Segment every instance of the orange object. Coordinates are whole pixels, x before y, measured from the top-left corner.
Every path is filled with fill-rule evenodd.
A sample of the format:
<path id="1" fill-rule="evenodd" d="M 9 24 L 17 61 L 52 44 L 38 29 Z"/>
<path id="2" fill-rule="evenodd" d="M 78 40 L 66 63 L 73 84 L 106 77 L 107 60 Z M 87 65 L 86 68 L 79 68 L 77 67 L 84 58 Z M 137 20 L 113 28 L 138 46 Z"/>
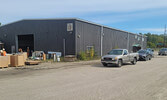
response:
<path id="1" fill-rule="evenodd" d="M 1 56 L 6 56 L 6 51 L 2 51 L 1 54 Z"/>
<path id="2" fill-rule="evenodd" d="M 43 53 L 43 58 L 44 62 L 46 59 L 46 55 L 47 54 Z"/>
<path id="3" fill-rule="evenodd" d="M 6 51 L 3 51 L 3 56 L 6 56 Z"/>

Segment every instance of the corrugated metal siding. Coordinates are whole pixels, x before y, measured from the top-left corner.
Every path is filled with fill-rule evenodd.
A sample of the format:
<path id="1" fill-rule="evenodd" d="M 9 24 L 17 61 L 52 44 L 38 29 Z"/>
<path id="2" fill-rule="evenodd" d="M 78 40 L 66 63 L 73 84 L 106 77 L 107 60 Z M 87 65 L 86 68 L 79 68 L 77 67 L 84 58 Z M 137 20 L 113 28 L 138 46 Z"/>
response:
<path id="1" fill-rule="evenodd" d="M 1 27 L 0 30 L 1 39 L 5 44 L 5 46 L 8 52 L 11 52 L 11 46 L 14 45 L 15 45 L 15 36 L 19 35 L 30 34 L 34 34 L 34 44 L 35 50 L 50 51 L 59 51 L 63 53 L 63 40 L 65 37 L 66 41 L 66 54 L 75 54 L 75 31 L 72 32 L 72 34 L 68 32 L 67 31 L 67 23 L 73 23 L 74 25 L 74 31 L 75 29 L 75 25 L 74 20 L 24 20 L 22 21 L 21 21 L 11 24 Z M 7 36 L 5 37 L 2 35 L 6 34 Z"/>
<path id="2" fill-rule="evenodd" d="M 103 26 L 103 35 L 104 33 L 103 40 L 103 44 L 102 46 L 103 50 L 102 54 L 104 55 L 108 53 L 111 50 L 115 48 L 117 48 L 128 49 L 130 52 L 133 51 L 133 45 L 135 44 L 139 44 L 141 45 L 143 49 L 145 49 L 147 44 L 146 37 L 144 37 L 145 39 L 143 40 L 146 40 L 142 42 L 142 37 L 143 36 L 131 33 L 130 33 L 124 31 L 118 30 Z M 77 19 L 76 24 L 76 52 L 84 51 L 87 50 L 86 46 L 95 46 L 95 53 L 96 51 L 99 56 L 101 53 L 101 40 L 100 35 L 101 37 L 101 32 L 102 26 L 94 24 L 89 22 L 79 21 Z M 81 37 L 79 38 L 78 39 L 78 34 Z M 137 35 L 137 39 L 136 40 L 135 37 Z M 129 42 L 128 41 L 128 36 L 129 38 Z M 139 41 L 138 39 L 139 37 L 140 39 Z M 129 44 L 128 46 L 128 42 Z M 129 36 L 128 35 L 129 33 Z"/>
<path id="3" fill-rule="evenodd" d="M 126 49 L 127 48 L 127 44 L 128 34 L 127 33 L 116 30 L 115 30 L 108 28 L 104 27 L 103 30 L 104 30 L 103 33 L 104 33 L 103 40 L 103 55 L 107 54 L 110 50 L 118 48 L 122 49 Z"/>
<path id="4" fill-rule="evenodd" d="M 141 37 L 145 40 L 142 41 L 141 39 L 142 49 L 146 49 L 147 47 L 147 37 L 143 37 L 145 36 Z"/>
<path id="5" fill-rule="evenodd" d="M 100 38 L 101 30 L 100 26 L 92 24 L 87 23 L 80 21 L 76 20 L 76 25 L 75 23 L 76 27 L 76 50 L 78 54 L 80 51 L 85 51 L 87 50 L 87 46 L 94 46 L 95 50 L 95 51 L 99 56 L 100 54 Z"/>
<path id="6" fill-rule="evenodd" d="M 5 44 L 5 48 L 9 51 L 11 50 L 11 46 L 16 44 L 15 38 L 17 35 L 21 35 L 34 34 L 35 50 L 50 51 L 59 51 L 63 53 L 63 40 L 65 37 L 66 41 L 66 53 L 67 55 L 71 54 L 72 55 L 80 52 L 81 51 L 85 51 L 87 50 L 87 46 L 93 46 L 95 47 L 95 51 L 99 56 L 101 53 L 101 28 L 102 26 L 92 23 L 89 22 L 76 19 L 66 19 L 59 20 L 54 19 L 52 20 L 25 20 L 10 24 L 0 27 L 0 40 L 2 40 Z M 142 41 L 142 36 L 138 35 L 136 36 L 141 38 L 140 39 L 139 41 L 137 37 L 135 40 L 135 34 L 129 33 L 129 45 L 127 44 L 128 42 L 128 32 L 118 30 L 103 26 L 103 31 L 104 35 L 103 42 L 103 55 L 107 54 L 111 49 L 118 48 L 129 49 L 129 51 L 132 51 L 132 46 L 135 44 L 140 44 L 145 49 L 147 45 L 147 41 L 146 36 L 143 43 Z M 67 32 L 67 23 L 73 23 L 74 25 L 74 29 L 72 33 Z"/>

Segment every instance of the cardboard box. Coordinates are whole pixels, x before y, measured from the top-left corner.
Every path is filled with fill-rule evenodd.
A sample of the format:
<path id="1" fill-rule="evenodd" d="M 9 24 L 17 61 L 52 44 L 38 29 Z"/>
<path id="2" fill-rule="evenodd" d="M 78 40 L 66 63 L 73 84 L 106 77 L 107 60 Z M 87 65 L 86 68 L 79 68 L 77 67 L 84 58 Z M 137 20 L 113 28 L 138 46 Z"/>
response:
<path id="1" fill-rule="evenodd" d="M 10 55 L 11 66 L 14 67 L 20 66 L 24 66 L 25 64 L 24 56 L 22 55 L 12 55 L 11 57 Z"/>
<path id="2" fill-rule="evenodd" d="M 27 56 L 27 52 L 23 52 L 24 60 L 26 61 L 28 57 Z"/>
<path id="3" fill-rule="evenodd" d="M 8 62 L 9 64 L 8 60 L 9 62 L 8 58 L 9 60 L 8 56 L 0 56 L 0 67 L 8 67 Z"/>
<path id="4" fill-rule="evenodd" d="M 6 54 L 6 55 L 8 58 L 8 65 L 12 64 L 10 62 L 10 56 L 13 54 Z"/>
<path id="5" fill-rule="evenodd" d="M 28 57 L 27 56 L 27 52 L 23 52 L 23 53 L 18 54 L 21 55 L 24 57 L 24 61 L 26 61 Z"/>

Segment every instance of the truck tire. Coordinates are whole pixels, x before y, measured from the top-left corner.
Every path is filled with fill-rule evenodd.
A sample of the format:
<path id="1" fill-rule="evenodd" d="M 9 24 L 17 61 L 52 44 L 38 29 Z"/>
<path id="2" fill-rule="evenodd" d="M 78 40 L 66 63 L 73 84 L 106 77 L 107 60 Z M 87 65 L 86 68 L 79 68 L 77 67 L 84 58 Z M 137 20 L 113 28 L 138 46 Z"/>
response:
<path id="1" fill-rule="evenodd" d="M 103 63 L 102 62 L 103 66 L 107 66 L 109 64 Z"/>
<path id="2" fill-rule="evenodd" d="M 117 67 L 121 67 L 122 65 L 122 60 L 118 60 L 118 62 Z"/>
<path id="3" fill-rule="evenodd" d="M 152 58 L 152 56 L 150 56 L 149 59 L 150 61 Z"/>
<path id="4" fill-rule="evenodd" d="M 137 63 L 137 59 L 135 57 L 131 63 L 134 65 Z"/>

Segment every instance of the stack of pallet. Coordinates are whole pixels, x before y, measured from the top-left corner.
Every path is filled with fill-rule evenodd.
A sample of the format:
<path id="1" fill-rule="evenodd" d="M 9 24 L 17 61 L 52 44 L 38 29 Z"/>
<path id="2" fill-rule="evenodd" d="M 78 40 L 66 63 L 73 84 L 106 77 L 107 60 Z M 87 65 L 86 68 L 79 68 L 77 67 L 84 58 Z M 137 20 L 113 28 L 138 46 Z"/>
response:
<path id="1" fill-rule="evenodd" d="M 68 55 L 64 57 L 64 61 L 69 62 L 73 62 L 77 60 L 76 56 L 72 55 Z"/>
<path id="2" fill-rule="evenodd" d="M 0 56 L 0 68 L 9 67 L 7 66 L 15 67 L 24 66 L 27 59 L 27 53 L 26 52 L 22 52 L 24 53 L 14 54 L 16 55 L 8 54 L 5 56 Z"/>
<path id="3" fill-rule="evenodd" d="M 25 64 L 28 65 L 37 65 L 41 62 L 39 61 L 26 61 Z"/>
<path id="4" fill-rule="evenodd" d="M 12 55 L 14 54 L 8 54 L 5 56 L 0 56 L 0 68 L 8 67 L 8 66 L 12 67 L 16 67 L 23 66 L 26 64 L 27 65 L 37 65 L 41 62 L 39 61 L 33 61 L 27 60 L 28 56 L 27 58 L 27 52 L 22 52 L 24 53 L 19 53 Z"/>

